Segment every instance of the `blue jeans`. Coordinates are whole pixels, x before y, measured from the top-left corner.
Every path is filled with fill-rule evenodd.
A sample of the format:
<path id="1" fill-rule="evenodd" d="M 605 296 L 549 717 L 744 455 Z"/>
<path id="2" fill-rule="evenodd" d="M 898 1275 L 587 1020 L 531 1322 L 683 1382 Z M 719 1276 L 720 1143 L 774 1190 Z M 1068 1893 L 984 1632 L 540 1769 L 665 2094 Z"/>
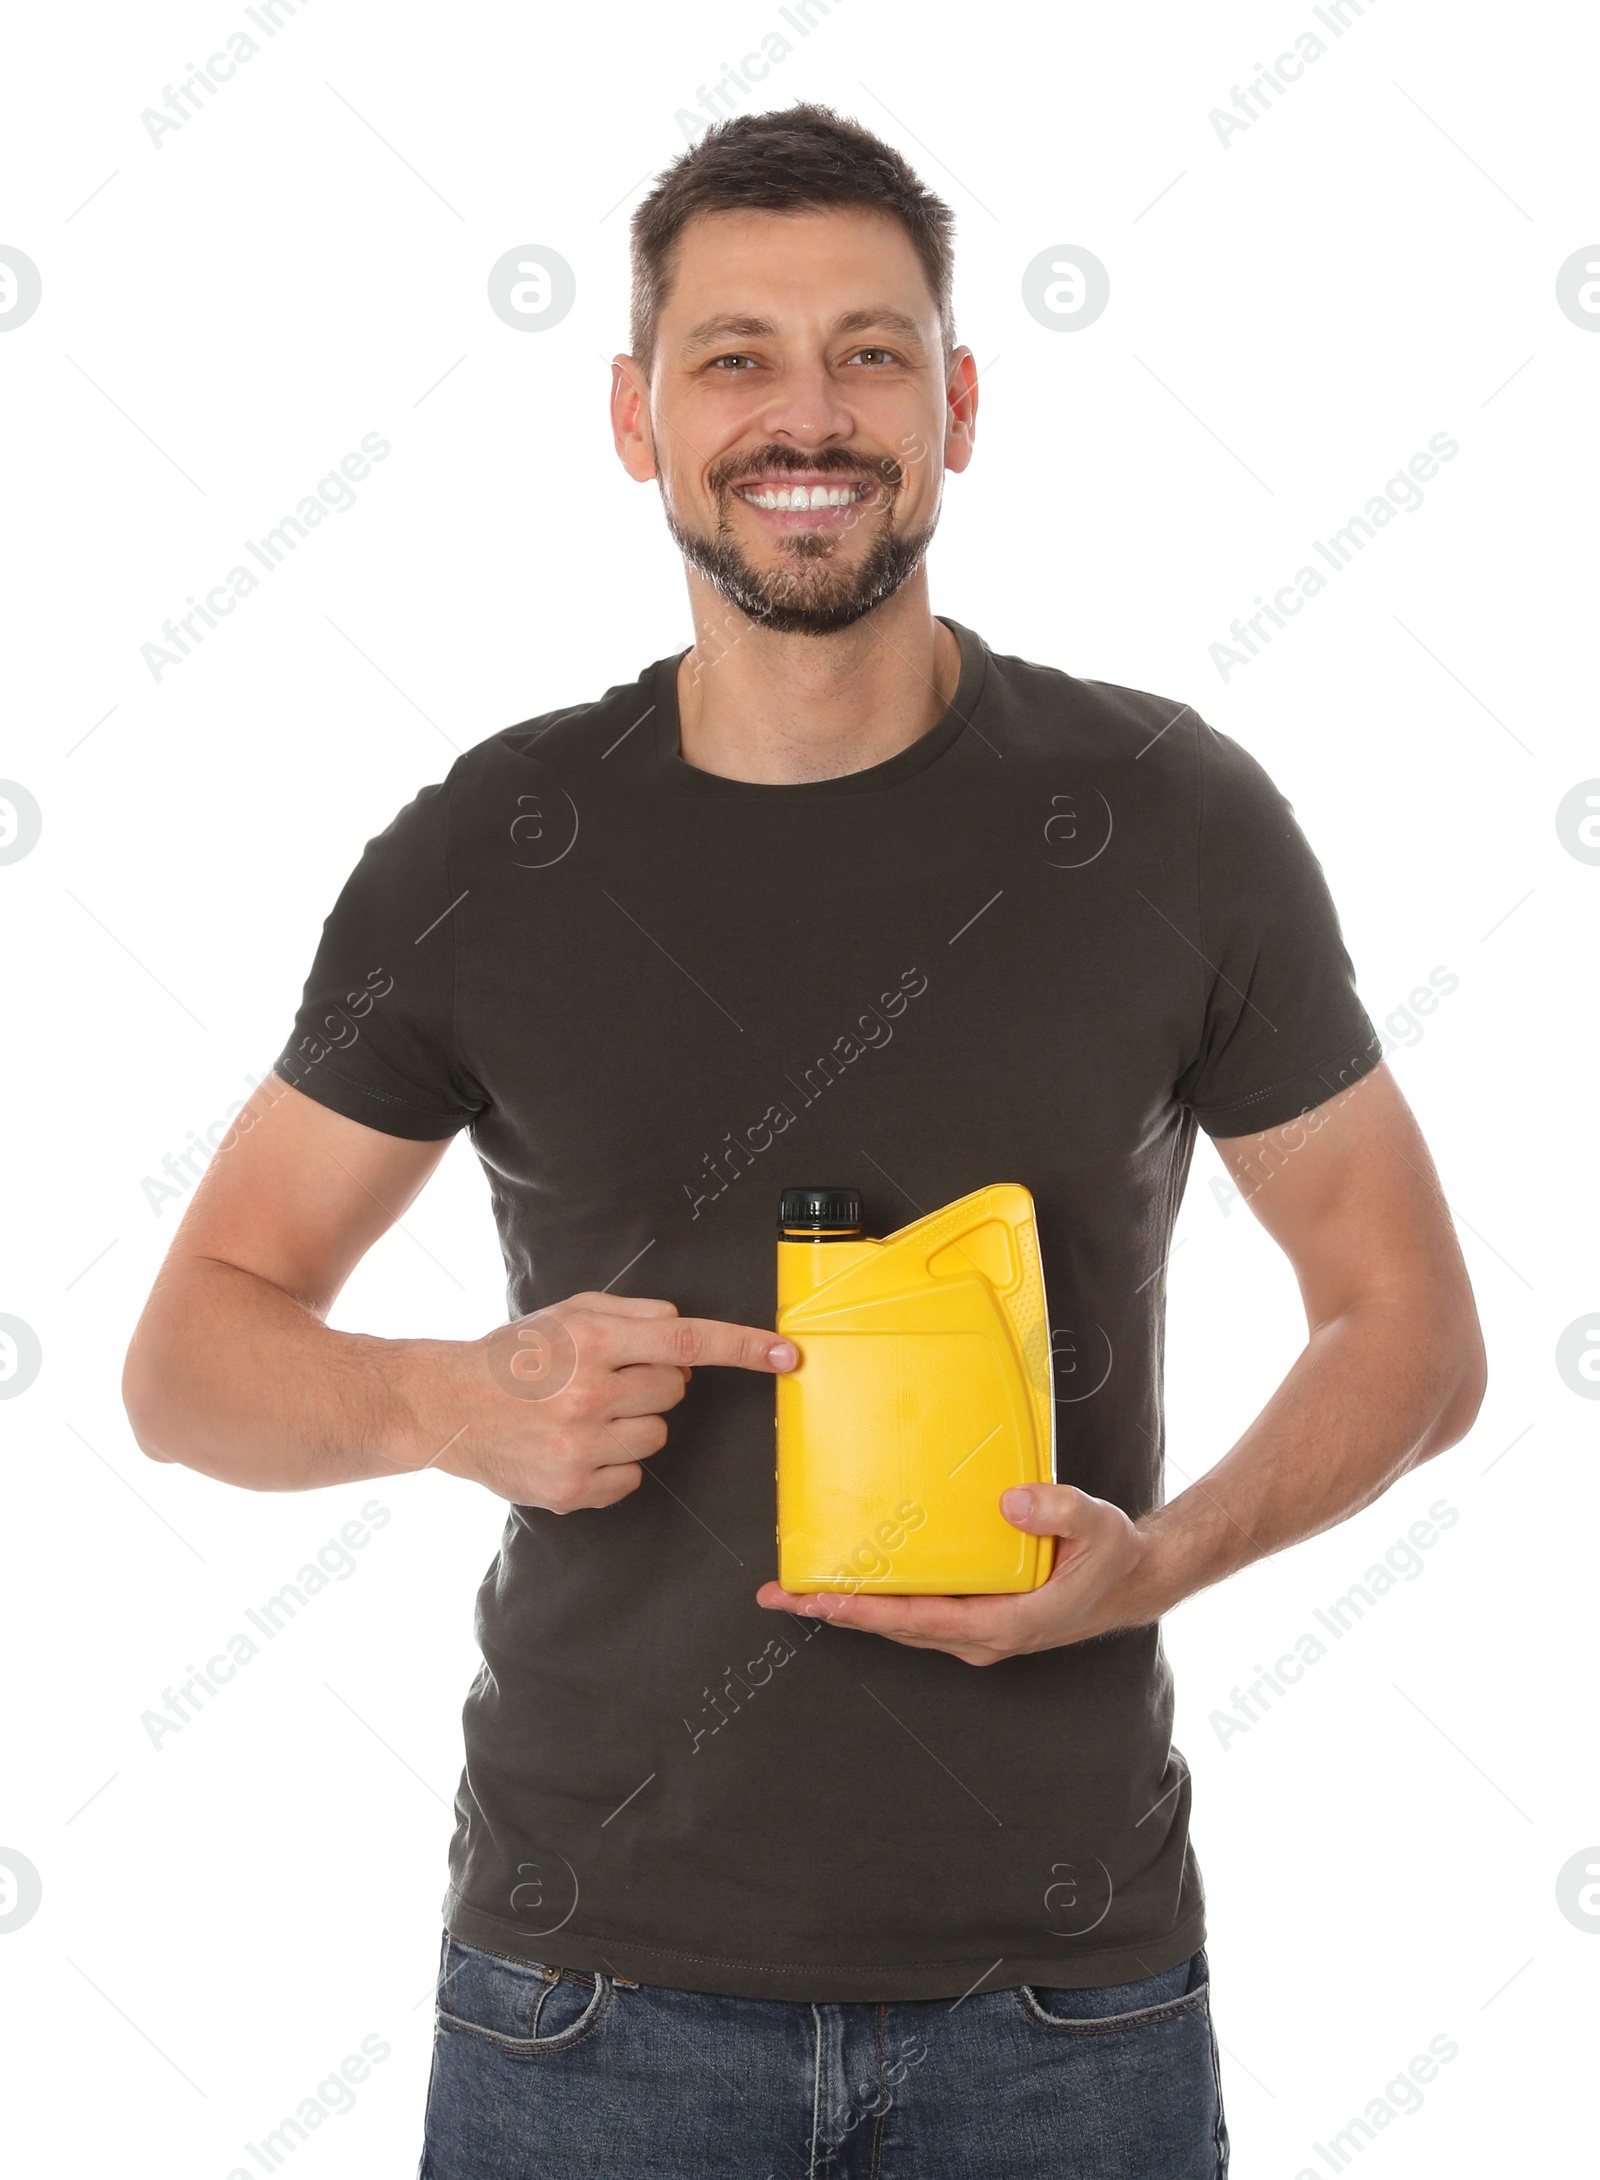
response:
<path id="1" fill-rule="evenodd" d="M 1203 1950 L 1177 1968 L 1135 1983 L 1080 1989 L 1017 1986 L 950 2000 L 823 2004 L 707 1995 L 511 1961 L 446 1936 L 442 1950 L 434 2054 L 419 2180 L 1047 2180 L 1224 2180 L 1228 2155 Z"/>

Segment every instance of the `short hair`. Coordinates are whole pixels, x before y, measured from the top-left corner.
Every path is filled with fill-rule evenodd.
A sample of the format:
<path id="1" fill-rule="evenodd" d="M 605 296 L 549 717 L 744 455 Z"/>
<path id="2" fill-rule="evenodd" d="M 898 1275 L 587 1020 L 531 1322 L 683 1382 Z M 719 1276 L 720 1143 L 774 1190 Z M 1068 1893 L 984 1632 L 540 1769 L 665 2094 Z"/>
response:
<path id="1" fill-rule="evenodd" d="M 841 207 L 875 208 L 897 219 L 910 238 L 937 304 L 946 359 L 956 346 L 952 303 L 954 214 L 895 149 L 863 126 L 818 103 L 798 102 L 785 110 L 736 116 L 714 125 L 657 177 L 650 193 L 637 207 L 631 220 L 630 350 L 648 371 L 652 361 L 660 312 L 670 290 L 680 237 L 689 220 L 701 213 L 769 210 L 780 212 Z"/>

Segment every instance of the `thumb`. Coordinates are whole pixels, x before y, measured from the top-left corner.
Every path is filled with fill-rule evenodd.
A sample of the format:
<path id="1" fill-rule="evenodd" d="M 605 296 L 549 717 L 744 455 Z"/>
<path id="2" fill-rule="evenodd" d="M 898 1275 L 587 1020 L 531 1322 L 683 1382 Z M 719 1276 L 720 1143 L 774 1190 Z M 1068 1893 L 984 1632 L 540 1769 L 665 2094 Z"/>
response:
<path id="1" fill-rule="evenodd" d="M 1002 1514 L 1013 1526 L 1030 1533 L 1063 1536 L 1072 1533 L 1086 1496 L 1073 1487 L 1050 1484 L 1039 1485 L 1010 1487 L 1001 1494 L 999 1503 Z"/>

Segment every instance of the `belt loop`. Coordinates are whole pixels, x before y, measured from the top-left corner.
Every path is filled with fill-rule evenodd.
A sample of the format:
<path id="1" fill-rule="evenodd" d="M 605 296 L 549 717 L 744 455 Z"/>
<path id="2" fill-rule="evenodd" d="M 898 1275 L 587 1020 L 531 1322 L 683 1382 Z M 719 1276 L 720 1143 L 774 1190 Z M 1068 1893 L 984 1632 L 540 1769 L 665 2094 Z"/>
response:
<path id="1" fill-rule="evenodd" d="M 823 2055 L 823 2026 L 821 2008 L 814 2002 L 811 2007 L 815 2032 L 815 2055 L 813 2101 L 813 2126 L 808 2167 L 808 2180 L 818 2180 L 818 2152 L 821 2118 Z"/>

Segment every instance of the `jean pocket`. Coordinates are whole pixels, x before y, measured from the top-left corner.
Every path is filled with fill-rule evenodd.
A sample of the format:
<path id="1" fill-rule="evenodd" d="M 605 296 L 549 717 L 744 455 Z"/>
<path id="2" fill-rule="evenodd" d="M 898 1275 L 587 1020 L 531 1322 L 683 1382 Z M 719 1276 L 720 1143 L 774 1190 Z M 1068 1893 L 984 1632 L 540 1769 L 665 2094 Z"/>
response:
<path id="1" fill-rule="evenodd" d="M 1039 2026 L 1070 2034 L 1102 2035 L 1152 2026 L 1194 2013 L 1208 2014 L 1209 1978 L 1203 1950 L 1171 1970 L 1128 1984 L 1078 1988 L 1023 1985 L 1014 1992 L 1020 2008 Z"/>
<path id="2" fill-rule="evenodd" d="M 440 1982 L 437 2016 L 442 2033 L 464 2033 L 484 2040 L 510 2056 L 534 2058 L 558 2054 L 585 2040 L 601 2025 L 611 2005 L 615 1988 L 609 1976 L 508 1959 L 467 1945 L 451 1936 L 446 1944 Z"/>

